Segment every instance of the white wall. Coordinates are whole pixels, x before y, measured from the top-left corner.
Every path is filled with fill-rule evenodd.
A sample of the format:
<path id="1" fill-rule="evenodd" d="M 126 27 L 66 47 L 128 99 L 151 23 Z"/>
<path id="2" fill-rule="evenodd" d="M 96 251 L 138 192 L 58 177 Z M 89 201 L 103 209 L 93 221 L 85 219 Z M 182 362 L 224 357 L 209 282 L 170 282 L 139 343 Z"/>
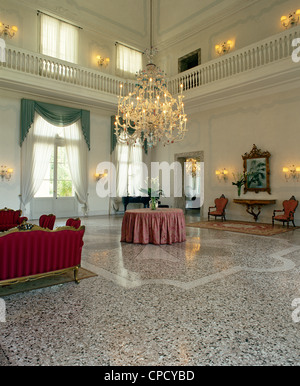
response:
<path id="1" fill-rule="evenodd" d="M 158 26 L 159 30 L 164 30 L 179 34 L 176 35 L 177 41 L 171 38 L 163 44 L 156 61 L 164 72 L 170 77 L 178 74 L 178 59 L 187 54 L 201 48 L 201 63 L 205 63 L 218 57 L 215 51 L 215 45 L 230 40 L 234 42 L 234 46 L 233 50 L 242 48 L 285 30 L 281 24 L 280 19 L 282 15 L 288 15 L 289 13 L 298 9 L 300 5 L 298 0 L 269 0 L 267 1 L 257 1 L 252 5 L 230 16 L 225 16 L 220 20 L 215 12 L 216 20 L 214 18 L 214 12 L 210 17 L 203 20 L 201 18 L 201 13 L 199 10 L 199 22 L 197 25 L 197 12 L 191 13 L 190 17 L 185 20 L 190 22 L 189 28 L 194 27 L 195 33 L 184 33 L 180 34 L 180 29 L 176 27 L 181 25 L 185 19 L 184 9 L 182 9 L 182 21 L 180 18 L 174 19 L 174 25 Z M 160 15 L 161 24 L 165 21 L 167 12 L 177 12 L 165 9 L 164 14 Z M 167 38 L 167 34 L 160 36 L 160 39 Z M 201 2 L 197 1 L 199 9 L 201 6 Z M 187 3 L 183 3 L 185 8 Z"/>
<path id="2" fill-rule="evenodd" d="M 185 139 L 180 143 L 158 148 L 152 152 L 152 161 L 174 161 L 174 154 L 178 153 L 198 151 L 204 151 L 204 166 L 205 170 L 204 185 L 204 206 L 201 214 L 207 219 L 208 206 L 213 205 L 214 199 L 222 194 L 229 198 L 229 203 L 227 209 L 227 219 L 253 221 L 253 217 L 246 213 L 244 206 L 233 203 L 233 198 L 238 198 L 236 186 L 232 185 L 233 178 L 232 173 L 238 171 L 243 172 L 243 162 L 242 155 L 251 151 L 254 143 L 260 150 L 271 152 L 270 163 L 270 177 L 271 195 L 266 192 L 257 193 L 253 192 L 242 193 L 240 198 L 277 199 L 277 204 L 264 207 L 259 217 L 259 222 L 271 222 L 273 209 L 281 209 L 283 199 L 289 199 L 293 194 L 300 202 L 300 182 L 292 181 L 286 182 L 282 168 L 293 164 L 300 167 L 300 153 L 299 149 L 300 135 L 299 125 L 296 117 L 299 106 L 300 91 L 296 89 L 264 97 L 260 97 L 231 105 L 229 100 L 228 105 L 218 109 L 212 109 L 188 115 L 188 132 Z M 225 168 L 229 171 L 229 178 L 227 182 L 219 182 L 215 175 L 215 170 Z M 300 207 L 296 213 L 296 221 L 300 226 Z"/>
<path id="3" fill-rule="evenodd" d="M 2 0 L 0 6 L 1 21 L 5 24 L 14 25 L 18 26 L 18 31 L 13 39 L 8 40 L 9 45 L 14 46 L 34 52 L 39 52 L 39 18 L 36 11 L 17 1 Z M 113 75 L 115 72 L 115 40 L 112 38 L 107 38 L 85 29 L 81 29 L 79 33 L 79 46 L 78 65 L 95 69 L 99 69 L 99 71 Z M 111 61 L 107 68 L 98 66 L 96 56 L 98 55 L 109 57 Z"/>

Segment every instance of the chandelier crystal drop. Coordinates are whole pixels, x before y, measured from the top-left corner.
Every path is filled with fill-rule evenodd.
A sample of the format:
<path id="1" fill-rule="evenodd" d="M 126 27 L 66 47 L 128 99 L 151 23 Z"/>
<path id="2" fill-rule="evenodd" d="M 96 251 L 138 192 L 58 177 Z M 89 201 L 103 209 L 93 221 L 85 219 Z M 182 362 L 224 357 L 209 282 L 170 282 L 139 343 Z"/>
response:
<path id="1" fill-rule="evenodd" d="M 164 145 L 180 141 L 183 139 L 187 131 L 186 127 L 187 117 L 184 111 L 183 94 L 183 85 L 181 85 L 178 97 L 175 99 L 168 90 L 164 72 L 157 67 L 153 62 L 153 56 L 158 52 L 152 45 L 152 31 L 151 33 L 150 48 L 145 51 L 149 63 L 147 64 L 146 69 L 140 71 L 137 75 L 137 82 L 134 91 L 125 96 L 122 95 L 123 88 L 121 84 L 118 105 L 118 112 L 115 122 L 115 132 L 118 142 L 131 145 L 139 142 L 143 144 L 145 142 L 150 149 L 160 143 Z M 152 5 L 151 3 L 150 14 L 152 19 Z"/>

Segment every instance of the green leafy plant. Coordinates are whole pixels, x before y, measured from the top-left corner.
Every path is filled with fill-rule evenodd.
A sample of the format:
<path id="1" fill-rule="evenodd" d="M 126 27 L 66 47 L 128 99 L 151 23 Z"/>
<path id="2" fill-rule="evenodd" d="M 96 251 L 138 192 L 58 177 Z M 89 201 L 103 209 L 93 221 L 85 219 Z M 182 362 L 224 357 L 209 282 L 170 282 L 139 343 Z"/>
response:
<path id="1" fill-rule="evenodd" d="M 237 174 L 233 173 L 232 172 L 235 181 L 231 183 L 233 184 L 231 185 L 236 185 L 238 189 L 238 196 L 240 196 L 241 191 L 241 187 L 246 184 L 247 172 L 246 173 L 242 173 L 238 172 Z"/>
<path id="2" fill-rule="evenodd" d="M 263 162 L 255 160 L 251 161 L 250 169 L 250 173 L 248 173 L 248 179 L 247 184 L 248 188 L 250 188 L 254 186 L 257 187 L 263 186 L 266 178 L 266 164 Z"/>
<path id="3" fill-rule="evenodd" d="M 143 193 L 147 194 L 149 197 L 154 198 L 160 198 L 160 196 L 164 195 L 163 191 L 160 187 L 159 189 L 159 177 L 155 177 L 157 178 L 152 178 L 150 182 L 150 187 L 146 188 L 148 189 L 142 188 L 138 189 Z M 148 186 L 148 178 L 145 182 Z"/>

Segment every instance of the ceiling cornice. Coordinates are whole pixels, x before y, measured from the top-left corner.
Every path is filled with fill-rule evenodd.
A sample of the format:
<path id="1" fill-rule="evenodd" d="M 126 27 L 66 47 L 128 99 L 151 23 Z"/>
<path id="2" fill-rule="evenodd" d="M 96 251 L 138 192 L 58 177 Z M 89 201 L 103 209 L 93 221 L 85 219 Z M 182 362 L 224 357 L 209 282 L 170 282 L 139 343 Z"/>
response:
<path id="1" fill-rule="evenodd" d="M 160 51 L 171 47 L 187 39 L 191 38 L 195 36 L 206 29 L 212 27 L 212 22 L 211 18 L 204 17 L 200 17 L 198 22 L 196 26 L 190 27 L 184 31 L 179 33 L 174 34 L 169 38 L 163 39 L 163 34 L 161 33 L 162 40 L 155 42 L 155 47 Z M 226 7 L 214 14 L 213 22 L 216 24 L 220 22 L 226 18 L 230 17 L 239 12 L 251 6 L 260 0 L 245 0 L 242 2 L 237 0 L 229 6 Z"/>

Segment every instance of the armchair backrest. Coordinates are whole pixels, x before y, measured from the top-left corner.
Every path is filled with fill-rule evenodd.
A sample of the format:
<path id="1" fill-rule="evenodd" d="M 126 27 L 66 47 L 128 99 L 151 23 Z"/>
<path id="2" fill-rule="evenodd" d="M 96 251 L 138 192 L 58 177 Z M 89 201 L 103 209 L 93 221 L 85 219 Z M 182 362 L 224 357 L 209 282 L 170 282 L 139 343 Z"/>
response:
<path id="1" fill-rule="evenodd" d="M 216 210 L 219 211 L 223 212 L 228 202 L 228 199 L 222 194 L 220 198 L 215 199 L 215 202 Z"/>
<path id="2" fill-rule="evenodd" d="M 288 200 L 284 200 L 283 203 L 284 212 L 286 216 L 290 216 L 291 220 L 292 219 L 295 211 L 298 205 L 298 201 L 296 200 L 294 196 L 293 196 Z"/>
<path id="3" fill-rule="evenodd" d="M 53 230 L 55 221 L 56 220 L 56 216 L 52 214 L 48 214 L 50 215 L 44 215 L 40 216 L 39 221 L 39 226 L 43 228 L 47 228 L 51 230 Z"/>
<path id="4" fill-rule="evenodd" d="M 21 210 L 16 210 L 5 208 L 3 209 L 1 209 L 0 212 L 1 223 L 6 224 L 17 224 L 22 212 Z"/>
<path id="5" fill-rule="evenodd" d="M 80 218 L 69 218 L 66 222 L 66 226 L 71 226 L 77 229 L 81 226 L 81 222 Z"/>

